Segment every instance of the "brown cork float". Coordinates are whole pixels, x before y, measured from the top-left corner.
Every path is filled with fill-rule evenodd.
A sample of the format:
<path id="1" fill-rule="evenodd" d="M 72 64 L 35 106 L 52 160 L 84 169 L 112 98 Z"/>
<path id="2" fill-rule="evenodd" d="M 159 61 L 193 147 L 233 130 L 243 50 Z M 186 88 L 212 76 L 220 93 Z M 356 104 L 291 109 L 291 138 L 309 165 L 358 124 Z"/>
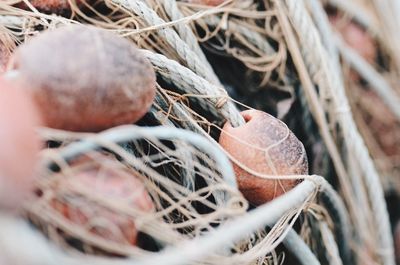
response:
<path id="1" fill-rule="evenodd" d="M 48 13 L 60 13 L 64 11 L 70 10 L 71 8 L 69 0 L 29 0 L 30 4 L 34 7 L 40 11 Z M 17 7 L 25 9 L 29 9 L 29 7 L 24 3 L 19 3 L 18 2 Z M 76 5 L 80 6 L 83 2 L 80 0 L 75 0 Z"/>
<path id="2" fill-rule="evenodd" d="M 308 165 L 307 158 L 304 147 L 302 144 L 283 122 L 268 114 L 261 111 L 254 110 L 242 111 L 242 115 L 246 122 L 244 125 L 234 128 L 228 123 L 225 124 L 219 140 L 220 145 L 234 158 L 245 166 L 258 173 L 269 175 L 303 175 L 308 174 Z M 261 178 L 253 175 L 242 168 L 238 164 L 233 163 L 239 188 L 247 200 L 254 205 L 259 205 L 269 201 L 293 188 L 299 181 L 295 179 L 277 180 Z"/>
<path id="3" fill-rule="evenodd" d="M 16 71 L 20 80 L 30 89 L 36 102 L 41 109 L 45 124 L 49 127 L 74 131 L 100 131 L 117 125 L 133 123 L 140 119 L 149 109 L 155 96 L 156 78 L 152 65 L 131 42 L 113 33 L 87 26 L 69 26 L 51 31 L 47 31 L 32 39 L 18 48 L 11 59 L 9 68 Z"/>
<path id="4" fill-rule="evenodd" d="M 82 227 L 90 227 L 89 232 L 104 239 L 123 244 L 136 245 L 137 243 L 138 232 L 133 219 L 116 213 L 81 196 L 82 191 L 92 195 L 100 197 L 104 199 L 136 210 L 142 212 L 150 212 L 154 211 L 154 205 L 148 193 L 143 184 L 137 177 L 126 171 L 120 168 L 107 168 L 103 169 L 98 167 L 81 171 L 69 176 L 63 176 L 58 179 L 54 187 L 57 191 L 57 197 L 51 201 L 51 206 L 71 222 Z M 114 228 L 119 228 L 120 233 L 115 233 Z M 105 159 L 104 163 L 107 163 Z"/>

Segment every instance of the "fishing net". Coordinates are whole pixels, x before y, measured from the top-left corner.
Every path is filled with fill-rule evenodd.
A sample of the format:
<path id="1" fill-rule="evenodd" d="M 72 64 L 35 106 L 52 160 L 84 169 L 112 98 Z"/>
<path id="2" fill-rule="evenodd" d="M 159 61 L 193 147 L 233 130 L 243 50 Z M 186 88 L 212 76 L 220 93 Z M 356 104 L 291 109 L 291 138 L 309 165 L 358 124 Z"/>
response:
<path id="1" fill-rule="evenodd" d="M 153 65 L 158 77 L 157 94 L 151 110 L 140 123 L 146 126 L 163 126 L 150 129 L 135 127 L 115 128 L 103 133 L 93 135 L 47 130 L 42 131 L 43 138 L 61 147 L 44 150 L 42 157 L 43 163 L 35 199 L 27 207 L 27 218 L 51 240 L 66 249 L 77 249 L 85 253 L 143 259 L 142 264 L 160 261 L 164 264 L 179 264 L 172 258 L 179 255 L 185 264 L 289 264 L 297 259 L 302 264 L 365 264 L 366 260 L 380 264 L 394 264 L 392 235 L 381 182 L 387 187 L 394 183 L 398 165 L 397 150 L 385 150 L 394 144 L 376 136 L 383 127 L 391 141 L 398 139 L 398 95 L 397 86 L 400 61 L 396 52 L 399 7 L 389 1 L 298 0 L 226 1 L 218 6 L 209 6 L 176 0 L 126 0 L 68 1 L 71 11 L 54 14 L 28 6 L 28 1 L 7 0 L 0 3 L 1 40 L 9 50 L 44 30 L 77 23 L 88 24 L 116 32 L 136 44 Z M 235 127 L 245 123 L 238 110 L 250 108 L 264 110 L 285 121 L 305 145 L 310 163 L 310 173 L 323 175 L 334 186 L 340 196 L 320 178 L 307 176 L 286 176 L 305 180 L 295 188 L 293 198 L 288 193 L 266 205 L 248 211 L 248 204 L 237 189 L 233 172 L 219 157 L 227 156 L 218 147 L 217 141 L 223 124 L 228 121 Z M 82 186 L 75 176 L 87 172 L 96 176 L 94 186 L 107 186 L 109 176 L 117 175 L 117 183 L 142 183 L 154 206 L 144 209 L 128 207 L 135 199 L 129 196 L 117 200 L 100 198 L 93 189 Z M 347 45 L 329 19 L 336 15 L 342 24 L 356 22 L 373 38 L 378 50 L 375 60 L 366 61 Z M 201 140 L 191 141 L 193 136 L 175 134 L 178 127 L 202 136 Z M 273 218 L 280 198 L 286 204 L 277 218 Z M 252 223 L 253 217 L 263 213 L 271 218 Z M 260 178 L 282 179 L 286 177 L 259 174 Z M 235 219 L 254 227 L 244 230 Z M 126 236 L 133 227 L 139 231 L 138 235 Z M 376 100 L 385 107 L 369 107 Z M 22 2 L 29 7 L 24 10 L 15 5 Z M 138 246 L 129 245 L 133 238 L 137 238 Z M 178 251 L 181 245 L 187 252 Z M 370 130 L 368 123 L 376 124 Z"/>
<path id="2" fill-rule="evenodd" d="M 140 248 L 128 245 L 136 245 L 135 235 L 129 235 L 135 230 L 143 233 L 144 242 L 149 237 L 156 242 L 148 245 L 154 250 L 166 244 L 176 243 L 186 238 L 194 238 L 210 231 L 228 218 L 245 213 L 248 204 L 236 188 L 234 176 L 226 160 L 220 161 L 215 150 L 205 150 L 201 142 L 197 146 L 195 140 L 176 138 L 169 128 L 155 128 L 148 133 L 133 127 L 112 131 L 109 135 L 125 136 L 123 147 L 114 141 L 106 140 L 94 141 L 95 150 L 100 148 L 108 151 L 96 151 L 79 143 L 72 143 L 59 152 L 50 149 L 48 153 L 43 154 L 47 163 L 51 163 L 51 168 L 58 168 L 54 171 L 48 170 L 39 180 L 36 200 L 29 208 L 29 213 L 37 224 L 43 226 L 51 239 L 67 244 L 69 239 L 78 240 L 88 245 L 81 245 L 85 252 L 92 253 L 99 249 L 118 255 L 126 255 L 140 254 Z M 79 136 L 58 134 L 49 132 L 52 141 L 65 141 L 64 137 L 82 140 Z M 146 190 L 151 198 L 139 202 L 143 195 Z M 164 138 L 156 136 L 160 133 L 164 133 Z M 126 188 L 120 195 L 121 186 Z M 144 187 L 140 188 L 140 181 Z M 109 197 L 102 196 L 109 193 Z M 84 141 L 89 141 L 85 136 Z"/>
<path id="3" fill-rule="evenodd" d="M 27 205 L 27 217 L 54 242 L 67 249 L 77 249 L 88 254 L 139 258 L 146 257 L 152 252 L 176 245 L 183 241 L 197 238 L 209 234 L 231 219 L 245 217 L 248 203 L 237 189 L 233 172 L 228 160 L 220 150 L 198 135 L 168 127 L 141 128 L 134 126 L 125 126 L 115 128 L 97 135 L 81 135 L 63 131 L 44 129 L 41 134 L 49 141 L 63 142 L 65 146 L 43 152 L 43 162 L 48 170 L 42 172 L 37 185 L 36 197 Z M 320 208 L 312 203 L 315 199 L 315 190 L 311 190 L 303 200 L 299 200 L 300 205 L 293 208 L 289 207 L 276 223 L 263 223 L 272 227 L 267 231 L 261 227 L 250 236 L 242 238 L 232 245 L 223 246 L 209 257 L 205 256 L 202 260 L 208 264 L 237 264 L 257 262 L 268 264 L 283 262 L 283 252 L 276 253 L 274 249 L 299 215 L 302 209 L 309 209 L 317 214 L 324 215 Z M 152 200 L 143 200 L 146 196 L 144 192 L 148 193 Z M 121 195 L 121 185 L 125 187 Z"/>

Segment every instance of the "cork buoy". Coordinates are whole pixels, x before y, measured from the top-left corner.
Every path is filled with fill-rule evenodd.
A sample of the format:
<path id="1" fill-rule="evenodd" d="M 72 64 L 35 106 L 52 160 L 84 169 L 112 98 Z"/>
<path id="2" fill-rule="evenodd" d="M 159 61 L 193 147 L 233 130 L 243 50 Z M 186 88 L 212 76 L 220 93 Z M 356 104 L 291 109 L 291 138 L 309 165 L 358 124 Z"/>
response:
<path id="1" fill-rule="evenodd" d="M 93 196 L 97 196 L 103 198 L 107 201 L 111 202 L 144 212 L 150 212 L 154 210 L 154 205 L 149 195 L 142 182 L 135 176 L 119 168 L 108 168 L 102 169 L 99 167 L 82 171 L 71 176 L 59 178 L 56 184 L 55 189 L 59 195 L 51 201 L 52 207 L 67 219 L 73 223 L 82 227 L 90 227 L 90 232 L 104 239 L 122 244 L 137 245 L 138 232 L 134 220 L 111 210 L 83 197 L 82 190 Z M 116 228 L 119 232 L 115 233 Z"/>
<path id="2" fill-rule="evenodd" d="M 40 11 L 47 13 L 54 13 L 58 14 L 67 11 L 71 10 L 70 0 L 31 0 L 29 1 L 32 6 Z M 26 4 L 22 2 L 17 4 L 17 7 L 24 9 L 29 9 L 29 8 Z M 79 6 L 82 4 L 82 0 L 75 0 L 75 4 Z"/>
<path id="3" fill-rule="evenodd" d="M 241 113 L 246 122 L 244 125 L 234 128 L 228 122 L 224 126 L 219 141 L 220 145 L 235 159 L 245 166 L 258 173 L 270 175 L 301 175 L 308 174 L 308 165 L 306 153 L 303 145 L 287 127 L 284 123 L 269 114 L 256 110 L 249 110 Z M 259 205 L 268 202 L 284 193 L 294 187 L 299 181 L 295 179 L 285 180 L 276 180 L 261 178 L 254 175 L 248 172 L 233 161 L 233 165 L 239 188 L 247 200 L 254 205 Z"/>
<path id="4" fill-rule="evenodd" d="M 150 63 L 131 42 L 115 34 L 93 27 L 80 25 L 64 27 L 51 31 L 47 31 L 32 39 L 18 48 L 11 59 L 9 68 L 18 71 L 18 77 L 33 94 L 34 99 L 40 108 L 45 124 L 49 127 L 73 131 L 84 131 L 95 132 L 119 125 L 133 123 L 140 119 L 149 109 L 155 96 L 156 79 L 154 69 Z"/>

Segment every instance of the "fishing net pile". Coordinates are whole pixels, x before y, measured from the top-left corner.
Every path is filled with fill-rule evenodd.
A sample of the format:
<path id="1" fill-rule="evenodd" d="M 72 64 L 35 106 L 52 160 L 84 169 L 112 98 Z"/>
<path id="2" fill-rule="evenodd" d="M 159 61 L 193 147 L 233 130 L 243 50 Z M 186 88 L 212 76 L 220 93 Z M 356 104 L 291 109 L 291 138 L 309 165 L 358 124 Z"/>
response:
<path id="1" fill-rule="evenodd" d="M 52 1 L 2 0 L 0 6 L 0 72 L 11 80 L 19 63 L 8 59 L 18 48 L 46 32 L 84 25 L 107 31 L 127 39 L 151 65 L 156 75 L 156 93 L 150 109 L 135 125 L 127 124 L 96 132 L 80 132 L 43 127 L 37 131 L 46 147 L 41 150 L 34 191 L 17 217 L 0 211 L 0 261 L 23 265 L 40 264 L 253 264 L 396 264 L 393 231 L 398 219 L 400 152 L 400 74 L 400 37 L 397 33 L 400 22 L 400 3 L 388 0 L 237 0 L 218 1 L 134 0 L 76 0 Z M 261 153 L 271 172 L 260 171 L 254 155 L 248 165 L 222 145 L 222 137 L 250 124 L 254 109 L 283 120 L 269 123 L 272 129 L 256 129 L 256 142 L 237 141 L 238 153 Z M 264 186 L 242 189 L 242 178 L 250 175 L 257 181 L 268 179 L 273 185 L 272 200 L 259 200 Z M 253 145 L 264 139 L 259 131 L 273 134 L 274 141 L 259 149 Z M 84 48 L 89 52 L 103 43 L 94 41 Z M 308 160 L 308 168 L 293 169 Z M 296 136 L 302 144 L 301 148 L 294 145 Z M 287 139 L 292 139 L 289 146 L 281 147 Z M 275 163 L 282 157 L 285 167 Z M 292 183 L 289 190 L 284 183 Z"/>

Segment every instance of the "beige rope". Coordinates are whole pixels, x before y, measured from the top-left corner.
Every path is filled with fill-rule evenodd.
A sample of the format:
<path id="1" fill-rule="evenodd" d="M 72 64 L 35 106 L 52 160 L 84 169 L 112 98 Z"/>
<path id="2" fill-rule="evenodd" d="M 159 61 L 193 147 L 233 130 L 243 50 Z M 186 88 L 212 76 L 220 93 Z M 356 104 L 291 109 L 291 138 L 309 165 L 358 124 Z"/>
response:
<path id="1" fill-rule="evenodd" d="M 374 217 L 377 228 L 379 231 L 380 255 L 385 265 L 395 265 L 394 259 L 393 240 L 391 233 L 389 218 L 379 177 L 368 151 L 350 113 L 350 109 L 343 85 L 338 82 L 339 78 L 328 60 L 326 50 L 322 47 L 320 38 L 304 6 L 303 1 L 291 0 L 285 0 L 288 8 L 290 18 L 299 35 L 302 50 L 309 70 L 312 74 L 316 82 L 330 91 L 338 115 L 338 121 L 343 132 L 346 145 L 350 155 L 354 155 L 365 177 L 365 182 L 367 186 L 369 195 L 374 212 Z"/>
<path id="2" fill-rule="evenodd" d="M 188 45 L 198 56 L 204 64 L 208 66 L 211 70 L 211 66 L 210 66 L 208 61 L 203 52 L 201 49 L 196 37 L 191 29 L 188 25 L 181 23 L 177 24 L 175 27 L 176 28 L 179 35 Z M 178 20 L 184 18 L 183 14 L 180 11 L 177 5 L 176 0 L 162 0 L 162 5 L 163 3 L 164 8 L 171 20 Z"/>
<path id="3" fill-rule="evenodd" d="M 243 118 L 233 103 L 230 101 L 226 91 L 222 88 L 210 83 L 175 61 L 167 59 L 166 57 L 160 54 L 156 54 L 147 50 L 141 50 L 144 54 L 158 70 L 159 74 L 171 81 L 176 85 L 187 92 L 205 96 L 207 100 L 211 102 L 222 115 L 226 119 L 234 126 L 239 126 L 245 123 Z"/>
<path id="4" fill-rule="evenodd" d="M 189 67 L 192 70 L 197 74 L 209 81 L 215 84 L 220 84 L 219 80 L 209 65 L 204 65 L 201 60 L 196 53 L 194 53 L 190 47 L 181 39 L 175 31 L 169 28 L 163 28 L 156 31 L 176 50 L 179 55 Z M 129 0 L 112 0 L 113 3 L 120 5 L 128 10 L 137 14 L 143 18 L 149 25 L 161 25 L 167 23 L 159 17 L 156 12 L 149 8 L 145 3 L 141 1 Z"/>

